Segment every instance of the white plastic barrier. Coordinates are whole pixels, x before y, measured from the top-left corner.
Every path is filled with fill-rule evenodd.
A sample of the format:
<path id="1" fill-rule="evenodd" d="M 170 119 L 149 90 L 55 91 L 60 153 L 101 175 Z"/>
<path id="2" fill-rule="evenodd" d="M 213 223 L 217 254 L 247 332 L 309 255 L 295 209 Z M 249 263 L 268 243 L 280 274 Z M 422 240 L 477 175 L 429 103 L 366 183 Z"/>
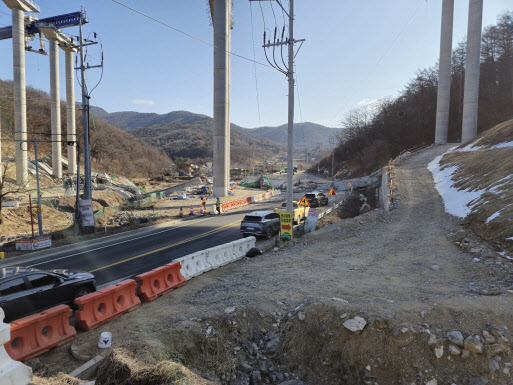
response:
<path id="1" fill-rule="evenodd" d="M 207 254 L 205 250 L 188 255 L 176 260 L 181 263 L 182 268 L 180 273 L 188 280 L 214 268 L 207 262 L 206 257 Z"/>
<path id="2" fill-rule="evenodd" d="M 4 347 L 4 345 L 10 342 L 10 325 L 3 322 L 4 316 L 4 312 L 0 307 L 0 385 L 26 385 L 31 382 L 32 374 L 32 369 L 20 362 L 12 360 L 7 353 Z"/>
<path id="3" fill-rule="evenodd" d="M 249 250 L 253 247 L 255 247 L 256 242 L 256 238 L 254 237 L 247 237 L 249 238 L 239 240 L 233 242 L 233 252 L 237 259 L 243 258 Z"/>
<path id="4" fill-rule="evenodd" d="M 256 246 L 256 237 L 248 237 L 243 239 L 232 242 L 212 248 L 191 254 L 175 260 L 181 263 L 181 274 L 188 280 L 210 270 L 226 265 L 237 260 L 242 259 L 251 248 Z"/>

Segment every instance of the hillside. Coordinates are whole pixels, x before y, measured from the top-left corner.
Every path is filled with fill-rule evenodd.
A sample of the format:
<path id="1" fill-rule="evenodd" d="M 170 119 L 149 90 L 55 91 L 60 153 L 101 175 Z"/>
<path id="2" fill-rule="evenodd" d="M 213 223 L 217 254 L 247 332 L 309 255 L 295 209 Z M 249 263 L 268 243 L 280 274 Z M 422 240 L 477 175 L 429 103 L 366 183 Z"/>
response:
<path id="1" fill-rule="evenodd" d="M 171 158 L 192 159 L 198 158 L 207 159 L 212 158 L 213 133 L 212 129 L 213 119 L 209 116 L 183 111 L 176 111 L 165 114 L 147 113 L 141 113 L 130 111 L 109 113 L 101 108 L 95 107 L 91 109 L 96 116 L 103 118 L 109 122 L 129 131 L 134 135 L 149 144 L 163 149 Z M 252 129 L 243 128 L 231 123 L 231 132 L 232 158 L 234 162 L 240 164 L 251 163 L 253 151 L 256 153 L 255 157 L 259 159 L 270 160 L 282 154 L 287 143 L 287 124 L 277 127 L 263 127 Z M 329 137 L 334 135 L 337 129 L 329 128 L 313 123 L 296 123 L 294 131 L 294 147 L 298 149 L 306 147 L 311 148 L 319 145 L 321 149 L 329 147 Z"/>
<path id="2" fill-rule="evenodd" d="M 486 239 L 494 245 L 503 245 L 512 250 L 513 240 L 513 119 L 498 125 L 487 131 L 471 142 L 451 149 L 443 155 L 434 160 L 429 167 L 433 174 L 437 189 L 444 200 L 446 211 L 460 218 L 464 218 L 466 223 L 478 234 Z"/>
<path id="3" fill-rule="evenodd" d="M 326 127 L 325 126 L 309 122 L 303 123 L 294 123 L 294 147 L 306 147 L 310 148 L 318 145 L 322 148 L 329 148 L 329 138 L 334 136 L 341 130 L 339 129 Z M 263 127 L 245 130 L 251 134 L 256 134 L 276 142 L 286 145 L 288 138 L 288 125 L 286 124 L 276 127 Z"/>
<path id="4" fill-rule="evenodd" d="M 207 117 L 194 123 L 174 122 L 131 129 L 130 133 L 151 145 L 156 146 L 165 151 L 167 155 L 173 159 L 181 158 L 186 159 L 211 159 L 213 155 L 213 119 Z M 256 137 L 249 134 L 239 127 L 232 124 L 231 129 L 231 161 L 239 165 L 250 164 L 254 158 L 260 162 L 264 160 L 272 160 L 284 152 L 284 147 L 263 137 Z"/>
<path id="5" fill-rule="evenodd" d="M 114 174 L 120 174 L 129 177 L 145 177 L 160 174 L 163 168 L 172 166 L 171 160 L 157 149 L 152 147 L 116 126 L 97 117 L 91 120 L 90 139 L 93 168 L 98 171 L 103 171 Z M 51 152 L 51 143 L 47 142 L 50 138 L 51 132 L 51 105 L 48 94 L 42 91 L 27 87 L 27 127 L 29 140 L 38 139 L 39 156 L 43 157 Z M 14 135 L 13 83 L 9 81 L 0 81 L 0 110 L 2 118 L 2 137 L 12 139 Z M 64 139 L 66 134 L 66 104 L 61 101 L 61 120 L 62 132 Z M 76 122 L 76 130 L 79 137 L 83 137 L 82 116 L 77 105 Z M 62 153 L 66 156 L 66 146 L 64 142 Z M 33 151 L 33 145 L 29 141 L 29 151 Z"/>
<path id="6" fill-rule="evenodd" d="M 362 106 L 346 114 L 341 123 L 344 128 L 344 141 L 337 146 L 334 156 L 336 170 L 346 170 L 346 175 L 352 177 L 366 175 L 381 167 L 404 150 L 421 145 L 434 143 L 435 139 L 438 81 L 438 63 L 428 68 L 419 69 L 396 98 L 389 98 L 381 100 L 371 106 Z M 484 28 L 481 46 L 481 67 L 479 93 L 478 132 L 483 132 L 513 117 L 513 87 L 511 65 L 513 61 L 513 51 L 510 44 L 513 39 L 513 12 L 508 11 L 499 16 L 497 23 Z M 460 141 L 463 117 L 466 41 L 462 40 L 453 50 L 448 139 L 449 143 Z M 330 169 L 333 157 L 327 156 L 320 163 L 320 169 Z"/>
<path id="7" fill-rule="evenodd" d="M 153 146 L 157 146 L 165 151 L 167 155 L 173 159 L 211 159 L 213 155 L 213 119 L 205 115 L 191 113 L 186 111 L 176 111 L 161 115 L 153 113 L 121 112 L 109 113 L 102 109 L 94 107 L 94 114 L 128 131 L 145 142 Z M 232 123 L 231 128 L 231 154 L 233 162 L 240 165 L 250 164 L 254 158 L 260 161 L 273 159 L 284 151 L 284 147 L 280 144 L 258 135 L 254 134 Z"/>
<path id="8" fill-rule="evenodd" d="M 92 107 L 91 110 L 95 115 L 115 125 L 125 129 L 131 129 L 146 126 L 160 125 L 165 123 L 180 122 L 188 124 L 199 122 L 209 117 L 205 115 L 196 114 L 185 111 L 176 111 L 165 114 L 147 113 L 140 113 L 131 111 L 117 112 L 109 113 L 103 109 L 98 107 Z"/>

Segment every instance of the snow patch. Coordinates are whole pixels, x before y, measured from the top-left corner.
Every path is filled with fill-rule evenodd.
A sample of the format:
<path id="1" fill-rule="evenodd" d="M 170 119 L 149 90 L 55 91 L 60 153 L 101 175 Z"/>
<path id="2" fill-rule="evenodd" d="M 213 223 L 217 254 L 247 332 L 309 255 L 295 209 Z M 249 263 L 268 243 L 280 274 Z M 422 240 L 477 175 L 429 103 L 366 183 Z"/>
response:
<path id="1" fill-rule="evenodd" d="M 502 210 L 502 209 L 498 211 L 493 214 L 488 218 L 487 218 L 486 222 L 487 224 L 491 221 L 495 219 L 495 218 L 499 216 Z"/>
<path id="2" fill-rule="evenodd" d="M 511 142 L 505 142 L 495 145 L 492 147 L 493 149 L 498 148 L 500 148 L 513 147 L 513 141 L 509 141 Z"/>
<path id="3" fill-rule="evenodd" d="M 455 188 L 452 179 L 452 175 L 457 172 L 458 167 L 454 166 L 441 169 L 440 162 L 445 154 L 437 157 L 428 165 L 428 170 L 432 173 L 436 188 L 443 199 L 446 212 L 457 217 L 464 218 L 471 213 L 473 207 L 486 190 L 479 190 L 475 191 L 465 190 L 459 190 Z"/>

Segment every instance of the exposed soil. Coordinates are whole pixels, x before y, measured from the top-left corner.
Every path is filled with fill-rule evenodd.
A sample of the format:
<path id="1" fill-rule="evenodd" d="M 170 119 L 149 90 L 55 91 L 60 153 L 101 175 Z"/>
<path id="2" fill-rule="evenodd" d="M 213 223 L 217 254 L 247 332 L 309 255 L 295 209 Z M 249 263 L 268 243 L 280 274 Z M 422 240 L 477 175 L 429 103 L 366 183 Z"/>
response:
<path id="1" fill-rule="evenodd" d="M 378 210 L 333 224 L 256 258 L 242 260 L 193 279 L 184 286 L 92 332 L 79 334 L 73 345 L 91 356 L 98 353 L 94 345 L 102 331 L 112 332 L 114 349 L 124 348 L 134 353 L 139 361 L 149 366 L 170 360 L 198 370 L 205 378 L 225 384 L 277 384 L 297 378 L 307 384 L 427 384 L 478 384 L 511 384 L 511 344 L 513 323 L 512 264 L 493 251 L 478 261 L 467 250 L 479 244 L 479 239 L 463 229 L 458 219 L 446 213 L 426 164 L 448 150 L 448 146 L 429 148 L 411 156 L 396 167 L 395 209 L 388 214 Z M 58 348 L 29 363 L 48 375 L 61 371 L 70 371 L 81 363 L 70 356 L 70 344 Z M 357 316 L 365 320 L 364 331 L 351 332 L 345 323 Z M 464 341 L 446 335 L 452 331 L 461 332 Z"/>

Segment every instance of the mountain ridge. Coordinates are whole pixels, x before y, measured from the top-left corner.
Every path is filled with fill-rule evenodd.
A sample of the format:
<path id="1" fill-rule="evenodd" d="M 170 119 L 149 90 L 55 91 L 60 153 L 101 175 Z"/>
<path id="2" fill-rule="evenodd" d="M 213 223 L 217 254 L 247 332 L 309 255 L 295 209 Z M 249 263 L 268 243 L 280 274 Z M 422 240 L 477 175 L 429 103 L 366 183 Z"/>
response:
<path id="1" fill-rule="evenodd" d="M 165 114 L 149 113 L 141 113 L 133 111 L 125 111 L 109 113 L 103 109 L 96 107 L 91 107 L 92 112 L 97 116 L 128 131 L 145 127 L 160 126 L 161 129 L 163 124 L 180 123 L 184 125 L 202 123 L 213 124 L 213 119 L 206 115 L 193 113 L 188 111 L 173 111 Z M 314 123 L 308 122 L 294 124 L 294 147 L 313 147 L 312 145 L 320 144 L 320 148 L 329 148 L 328 139 L 336 134 L 340 130 Z M 254 128 L 244 128 L 233 123 L 231 123 L 232 130 L 241 130 L 258 140 L 264 138 L 282 145 L 286 145 L 288 138 L 288 125 L 284 124 L 279 126 L 266 126 Z M 174 124 L 173 129 L 180 129 L 178 125 Z"/>

